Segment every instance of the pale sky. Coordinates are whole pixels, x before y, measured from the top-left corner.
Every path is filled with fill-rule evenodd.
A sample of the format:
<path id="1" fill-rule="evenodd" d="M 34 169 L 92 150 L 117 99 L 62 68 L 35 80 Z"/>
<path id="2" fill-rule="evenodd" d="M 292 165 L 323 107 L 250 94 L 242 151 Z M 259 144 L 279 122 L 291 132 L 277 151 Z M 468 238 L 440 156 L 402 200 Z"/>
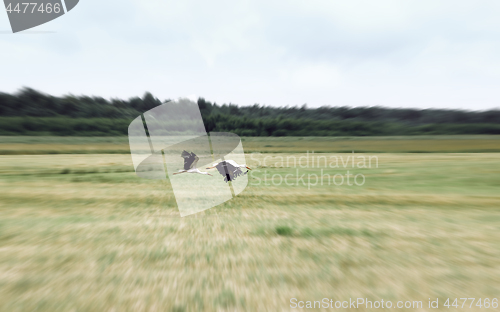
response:
<path id="1" fill-rule="evenodd" d="M 218 103 L 255 104 L 278 106 L 306 104 L 310 107 L 324 106 L 373 106 L 431 108 L 454 108 L 480 110 L 500 107 L 500 1 L 422 1 L 284 0 L 219 1 L 163 0 L 82 0 L 74 9 L 60 18 L 23 33 L 12 34 L 6 11 L 0 11 L 0 92 L 13 92 L 25 85 L 53 95 L 71 94 L 123 98 L 141 96 L 148 90 L 161 99 L 200 96 Z"/>

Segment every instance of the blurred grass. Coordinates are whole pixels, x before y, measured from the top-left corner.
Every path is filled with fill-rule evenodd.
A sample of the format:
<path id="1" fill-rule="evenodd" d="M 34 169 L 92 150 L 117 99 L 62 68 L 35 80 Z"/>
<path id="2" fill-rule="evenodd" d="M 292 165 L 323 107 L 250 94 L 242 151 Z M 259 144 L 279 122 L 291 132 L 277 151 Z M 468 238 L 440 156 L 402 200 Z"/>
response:
<path id="1" fill-rule="evenodd" d="M 385 153 L 403 153 L 470 152 L 478 153 L 491 152 L 500 152 L 500 135 L 458 135 L 454 136 L 400 136 L 378 137 L 242 137 L 246 152 L 279 153 L 297 153 L 309 151 L 322 152 L 349 152 L 354 151 L 358 152 Z M 107 137 L 72 137 L 50 136 L 0 136 L 0 155 L 30 155 L 53 154 L 126 154 L 130 153 L 127 136 Z"/>
<path id="2" fill-rule="evenodd" d="M 253 169 L 247 189 L 232 201 L 189 217 L 180 218 L 169 182 L 145 180 L 135 177 L 130 155 L 109 154 L 0 156 L 0 311 L 239 311 L 290 310 L 290 299 L 319 300 L 326 297 L 338 300 L 360 297 L 376 300 L 423 300 L 439 297 L 443 301 L 449 297 L 492 298 L 500 294 L 500 193 L 500 153 L 376 154 L 380 166 L 371 169 L 318 167 L 311 159 L 308 168 L 290 167 L 280 157 L 305 157 L 305 153 L 247 155 L 247 164 Z M 300 183 L 291 186 L 278 185 L 278 174 L 319 174 L 321 170 L 327 174 L 364 173 L 367 182 L 361 187 L 320 185 L 309 187 Z M 267 141 L 271 145 L 286 145 L 285 138 Z M 323 154 L 327 156 L 349 157 L 349 154 Z M 256 142 L 252 137 L 244 146 Z M 73 143 L 88 144 L 82 139 Z"/>

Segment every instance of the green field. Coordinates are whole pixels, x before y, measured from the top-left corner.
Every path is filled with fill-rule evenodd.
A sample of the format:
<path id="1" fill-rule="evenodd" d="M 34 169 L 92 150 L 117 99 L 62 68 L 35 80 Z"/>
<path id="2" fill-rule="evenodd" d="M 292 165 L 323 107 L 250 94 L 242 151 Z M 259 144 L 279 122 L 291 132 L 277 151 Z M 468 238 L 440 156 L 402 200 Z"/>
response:
<path id="1" fill-rule="evenodd" d="M 0 311 L 289 311 L 291 299 L 318 301 L 327 298 L 343 301 L 360 297 L 370 300 L 423 301 L 423 309 L 401 309 L 428 311 L 428 300 L 439 298 L 440 310 L 458 310 L 441 307 L 447 298 L 500 298 L 500 152 L 498 137 L 467 137 L 368 138 L 244 138 L 243 143 L 247 152 L 263 152 L 247 155 L 247 164 L 253 169 L 247 189 L 233 200 L 195 215 L 180 218 L 169 181 L 151 181 L 136 177 L 127 151 L 126 138 L 108 138 L 2 137 L 0 150 L 9 152 L 0 157 Z M 314 175 L 345 175 L 348 171 L 365 176 L 364 185 L 335 185 L 317 181 Z M 371 168 L 358 168 L 341 162 L 353 157 L 374 157 Z M 292 157 L 305 159 L 307 150 L 316 152 L 313 158 L 293 166 Z M 495 311 L 467 305 L 467 311 Z M 278 182 L 287 174 L 289 186 Z M 442 151 L 475 151 L 471 153 L 446 153 Z M 37 155 L 42 151 L 56 151 L 51 155 Z M 19 155 L 27 152 L 35 144 L 32 155 Z M 364 154 L 338 153 L 353 150 Z M 371 310 L 360 306 L 359 311 Z M 113 154 L 103 153 L 109 148 Z"/>
<path id="2" fill-rule="evenodd" d="M 309 151 L 328 153 L 348 152 L 381 153 L 434 153 L 438 152 L 447 153 L 481 153 L 500 152 L 500 135 L 468 135 L 442 136 L 437 135 L 433 136 L 392 136 L 378 137 L 374 136 L 368 137 L 241 137 L 247 153 L 255 152 L 270 153 L 299 153 Z M 0 136 L 0 155 L 24 155 L 65 154 L 130 154 L 127 136 L 107 137 L 79 137 L 45 136 Z"/>

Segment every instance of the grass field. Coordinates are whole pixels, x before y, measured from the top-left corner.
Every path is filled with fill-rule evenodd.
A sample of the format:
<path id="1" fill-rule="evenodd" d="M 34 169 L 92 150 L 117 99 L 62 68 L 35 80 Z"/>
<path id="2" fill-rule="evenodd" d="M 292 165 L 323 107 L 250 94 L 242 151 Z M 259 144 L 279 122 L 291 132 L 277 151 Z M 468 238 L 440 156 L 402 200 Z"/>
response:
<path id="1" fill-rule="evenodd" d="M 452 148 L 496 150 L 498 138 L 454 137 L 404 139 L 400 138 L 357 139 L 315 138 L 311 139 L 271 138 L 265 142 L 269 149 L 259 150 L 262 138 L 247 138 L 244 142 L 245 151 L 266 152 L 247 156 L 248 165 L 254 169 L 247 190 L 231 201 L 198 214 L 180 218 L 169 182 L 145 180 L 135 177 L 129 154 L 102 154 L 42 155 L 0 155 L 0 311 L 289 311 L 291 299 L 319 301 L 325 298 L 342 301 L 360 297 L 370 300 L 423 301 L 423 308 L 406 310 L 428 311 L 428 300 L 439 298 L 440 310 L 495 311 L 474 306 L 460 309 L 442 307 L 447 298 L 500 298 L 500 153 L 436 153 L 448 146 L 444 142 L 461 141 Z M 282 159 L 305 157 L 298 149 L 321 151 L 331 148 L 360 151 L 370 141 L 384 143 L 382 153 L 363 155 L 377 157 L 378 165 L 370 168 L 333 167 L 333 159 L 352 157 L 349 153 L 322 153 L 315 156 L 327 156 L 327 163 L 310 160 L 295 167 Z M 59 150 L 60 146 L 98 144 L 122 146 L 127 141 L 96 141 L 92 139 L 43 138 L 33 141 L 43 146 L 38 150 Z M 313 174 L 344 174 L 348 171 L 365 176 L 365 183 L 360 186 L 318 184 Z M 393 153 L 389 148 L 410 151 L 426 141 L 428 153 Z M 32 138 L 11 138 L 0 149 L 29 143 Z M 290 185 L 279 184 L 279 176 L 288 175 Z M 306 177 L 304 183 L 296 177 L 297 170 Z M 371 311 L 363 306 L 358 311 Z"/>
<path id="2" fill-rule="evenodd" d="M 465 153 L 500 152 L 500 135 L 460 135 L 458 136 L 408 136 L 376 137 L 249 137 L 242 138 L 247 153 L 253 152 L 272 153 L 299 153 L 309 151 L 332 153 L 354 151 L 358 152 L 387 153 L 403 153 L 412 152 L 417 153 L 440 152 L 447 153 L 454 152 Z M 130 153 L 127 137 L 59 137 L 55 136 L 49 137 L 25 136 L 21 137 L 11 136 L 0 136 L 0 155 L 51 154 L 126 154 Z"/>

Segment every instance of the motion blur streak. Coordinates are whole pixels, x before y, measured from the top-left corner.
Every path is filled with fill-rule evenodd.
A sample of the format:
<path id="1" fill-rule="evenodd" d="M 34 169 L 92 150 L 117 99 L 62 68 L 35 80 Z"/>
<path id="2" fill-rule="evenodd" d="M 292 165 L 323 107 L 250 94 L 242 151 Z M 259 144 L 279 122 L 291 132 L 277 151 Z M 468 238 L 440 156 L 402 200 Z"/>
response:
<path id="1" fill-rule="evenodd" d="M 180 218 L 168 180 L 149 180 L 137 178 L 129 154 L 75 154 L 16 156 L 0 155 L 0 311 L 110 311 L 202 311 L 239 310 L 256 311 L 288 309 L 290 298 L 330 298 L 337 300 L 360 297 L 370 300 L 423 300 L 440 297 L 493 297 L 499 293 L 500 221 L 500 166 L 498 153 L 445 154 L 441 153 L 378 153 L 379 168 L 359 169 L 366 177 L 366 183 L 361 187 L 318 185 L 309 189 L 302 185 L 255 186 L 250 182 L 246 190 L 232 201 L 192 216 Z M 280 156 L 303 156 L 319 141 L 288 137 L 287 144 L 269 139 L 270 145 L 302 146 L 304 151 L 264 153 L 247 158 L 256 175 L 261 170 L 283 175 L 294 173 L 297 168 L 280 165 Z M 65 138 L 37 138 L 42 150 L 53 150 L 65 145 L 83 150 L 91 138 L 78 138 L 70 146 Z M 308 173 L 344 171 L 323 166 L 303 170 Z M 459 147 L 465 149 L 481 140 L 464 138 Z M 439 149 L 441 140 L 435 139 L 430 150 Z M 258 167 L 257 159 L 262 163 L 266 156 L 266 168 Z M 398 143 L 411 145 L 411 140 L 398 139 Z M 324 156 L 346 155 L 329 152 Z M 78 147 L 78 140 L 88 142 Z"/>

